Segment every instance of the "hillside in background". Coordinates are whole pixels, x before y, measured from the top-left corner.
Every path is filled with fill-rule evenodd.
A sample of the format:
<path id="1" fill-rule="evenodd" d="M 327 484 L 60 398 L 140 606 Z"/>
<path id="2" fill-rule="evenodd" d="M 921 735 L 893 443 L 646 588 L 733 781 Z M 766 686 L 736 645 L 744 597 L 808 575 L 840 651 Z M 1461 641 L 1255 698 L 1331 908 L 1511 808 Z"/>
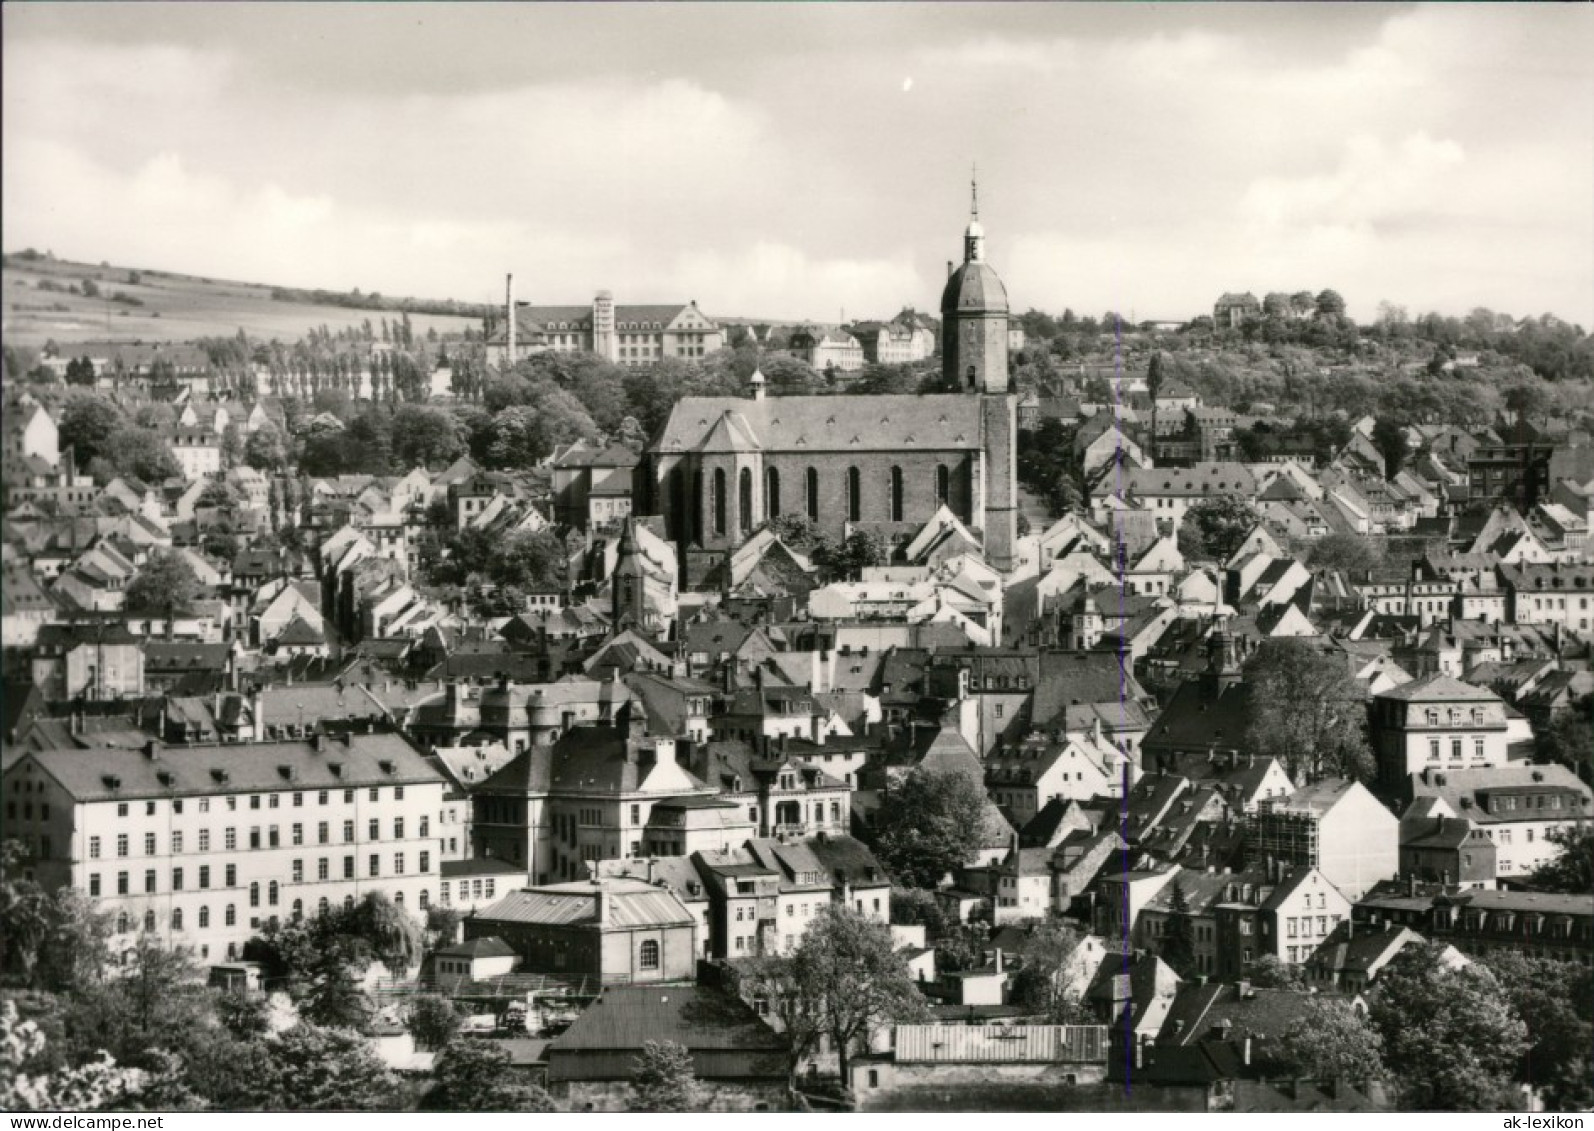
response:
<path id="1" fill-rule="evenodd" d="M 39 347 L 51 339 L 61 344 L 93 340 L 181 342 L 207 336 L 232 336 L 240 327 L 252 338 L 290 342 L 323 325 L 334 331 L 397 314 L 401 301 L 410 306 L 412 324 L 419 335 L 435 328 L 440 335 L 461 333 L 467 326 L 480 328 L 480 317 L 425 312 L 417 308 L 446 304 L 392 299 L 390 311 L 299 300 L 316 293 L 166 272 L 7 254 L 0 270 L 0 292 L 4 295 L 0 332 L 8 346 Z M 97 294 L 83 294 L 86 279 Z M 274 291 L 293 299 L 273 298 Z"/>

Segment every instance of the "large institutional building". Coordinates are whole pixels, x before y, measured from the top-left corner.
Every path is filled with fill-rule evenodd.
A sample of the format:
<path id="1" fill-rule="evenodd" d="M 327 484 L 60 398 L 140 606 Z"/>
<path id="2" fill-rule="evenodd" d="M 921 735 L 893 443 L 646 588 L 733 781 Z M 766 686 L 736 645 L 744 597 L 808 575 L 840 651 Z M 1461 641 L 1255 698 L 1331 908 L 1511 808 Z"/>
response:
<path id="1" fill-rule="evenodd" d="M 616 305 L 610 291 L 600 291 L 589 306 L 532 306 L 515 302 L 512 276 L 507 285 L 507 309 L 514 312 L 513 322 L 507 319 L 486 341 L 487 364 L 499 368 L 537 352 L 592 353 L 621 365 L 646 366 L 667 358 L 699 360 L 726 346 L 726 337 L 719 325 L 698 310 L 696 303 L 624 306 Z"/>
<path id="2" fill-rule="evenodd" d="M 984 235 L 976 211 L 965 232 L 963 264 L 949 275 L 942 297 L 944 374 L 963 391 L 949 395 L 802 396 L 766 397 L 761 376 L 755 374 L 746 398 L 685 398 L 678 403 L 650 448 L 638 477 L 638 511 L 663 516 L 668 537 L 679 544 L 686 581 L 694 584 L 765 520 L 786 514 L 805 514 L 829 538 L 868 528 L 895 540 L 913 535 L 945 505 L 964 522 L 983 531 L 987 558 L 999 570 L 1011 568 L 1016 538 L 1015 477 L 1016 410 L 1008 373 L 1008 301 L 1003 283 L 985 260 Z"/>

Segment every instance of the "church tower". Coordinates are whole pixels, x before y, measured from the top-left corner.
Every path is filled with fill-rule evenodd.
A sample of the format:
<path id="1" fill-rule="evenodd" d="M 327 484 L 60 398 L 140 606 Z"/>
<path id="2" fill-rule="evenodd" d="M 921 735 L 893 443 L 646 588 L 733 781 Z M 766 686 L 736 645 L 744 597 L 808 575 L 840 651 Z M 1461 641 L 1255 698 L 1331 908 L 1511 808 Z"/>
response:
<path id="1" fill-rule="evenodd" d="M 978 216 L 977 182 L 971 182 L 971 219 L 965 231 L 963 264 L 950 273 L 941 300 L 943 370 L 948 386 L 975 393 L 1006 393 L 1009 389 L 1008 354 L 1008 298 L 1001 280 L 985 260 L 985 235 Z"/>
<path id="2" fill-rule="evenodd" d="M 977 181 L 971 181 L 971 217 L 964 236 L 964 263 L 950 273 L 941 301 L 943 372 L 948 386 L 980 397 L 984 461 L 981 485 L 985 558 L 991 566 L 1006 573 L 1013 568 L 1017 538 L 1016 455 L 1016 399 L 1009 394 L 1008 343 L 1008 298 L 1001 280 L 985 260 L 985 235 L 978 216 Z"/>

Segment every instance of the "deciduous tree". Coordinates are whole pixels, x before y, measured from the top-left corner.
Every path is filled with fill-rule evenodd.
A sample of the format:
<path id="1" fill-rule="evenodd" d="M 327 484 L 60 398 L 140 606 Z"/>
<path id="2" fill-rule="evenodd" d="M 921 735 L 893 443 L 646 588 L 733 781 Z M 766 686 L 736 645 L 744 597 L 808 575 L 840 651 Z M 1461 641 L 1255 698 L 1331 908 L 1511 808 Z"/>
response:
<path id="1" fill-rule="evenodd" d="M 631 1110 L 636 1112 L 663 1113 L 691 1112 L 701 1110 L 705 1097 L 695 1075 L 691 1054 L 685 1046 L 673 1041 L 645 1041 L 641 1055 L 633 1063 Z"/>
<path id="2" fill-rule="evenodd" d="M 1287 1028 L 1281 1038 L 1282 1058 L 1296 1075 L 1324 1081 L 1340 1078 L 1360 1082 L 1382 1079 L 1385 1073 L 1382 1057 L 1382 1040 L 1378 1032 L 1348 1004 L 1336 999 L 1311 998 L 1307 1001 L 1304 1013 Z"/>
<path id="3" fill-rule="evenodd" d="M 881 861 L 898 881 L 912 887 L 934 889 L 947 874 L 966 863 L 980 848 L 984 831 L 986 796 L 983 782 L 974 771 L 935 770 L 918 767 L 909 772 L 898 787 L 886 793 L 876 816 L 874 847 Z"/>
<path id="4" fill-rule="evenodd" d="M 1187 509 L 1178 531 L 1178 540 L 1180 551 L 1188 556 L 1223 561 L 1231 556 L 1259 521 L 1258 513 L 1243 499 L 1234 494 L 1201 499 Z"/>
<path id="5" fill-rule="evenodd" d="M 1250 686 L 1250 721 L 1247 739 L 1255 754 L 1278 759 L 1288 775 L 1299 783 L 1326 776 L 1369 778 L 1375 768 L 1366 735 L 1367 721 L 1366 692 L 1340 655 L 1324 652 L 1304 637 L 1265 640 L 1245 665 L 1245 677 Z"/>
<path id="6" fill-rule="evenodd" d="M 140 615 L 174 616 L 189 613 L 200 596 L 200 585 L 192 567 L 185 558 L 171 550 L 153 553 L 126 588 L 124 606 L 128 612 Z"/>
<path id="7" fill-rule="evenodd" d="M 1368 1016 L 1383 1041 L 1385 1065 L 1403 1090 L 1403 1106 L 1412 1110 L 1487 1111 L 1513 1108 L 1512 1075 L 1529 1043 L 1527 1029 L 1498 980 L 1481 964 L 1452 969 L 1444 961 L 1442 944 L 1409 945 L 1383 970 Z"/>
<path id="8" fill-rule="evenodd" d="M 847 1082 L 853 1049 L 859 1040 L 883 1024 L 913 1022 L 928 1017 L 928 1010 L 896 948 L 888 926 L 845 906 L 826 905 L 807 927 L 793 956 L 792 973 L 800 999 L 816 1018 L 836 1050 L 842 1081 Z"/>
<path id="9" fill-rule="evenodd" d="M 543 1089 L 519 1077 L 512 1065 L 509 1053 L 496 1043 L 471 1039 L 460 1039 L 449 1044 L 438 1058 L 433 1069 L 433 1088 L 425 1098 L 423 1106 L 431 1110 L 466 1112 L 551 1112 L 557 1110 L 551 1098 Z"/>

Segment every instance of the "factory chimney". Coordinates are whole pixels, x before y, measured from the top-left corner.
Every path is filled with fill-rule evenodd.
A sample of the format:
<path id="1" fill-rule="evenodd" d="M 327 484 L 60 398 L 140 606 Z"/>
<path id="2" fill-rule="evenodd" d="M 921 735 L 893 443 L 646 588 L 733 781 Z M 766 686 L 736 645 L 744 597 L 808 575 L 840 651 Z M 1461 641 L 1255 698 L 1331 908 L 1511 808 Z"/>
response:
<path id="1" fill-rule="evenodd" d="M 506 301 L 507 335 L 506 370 L 513 367 L 516 361 L 516 316 L 513 278 L 513 274 L 506 274 Z"/>

